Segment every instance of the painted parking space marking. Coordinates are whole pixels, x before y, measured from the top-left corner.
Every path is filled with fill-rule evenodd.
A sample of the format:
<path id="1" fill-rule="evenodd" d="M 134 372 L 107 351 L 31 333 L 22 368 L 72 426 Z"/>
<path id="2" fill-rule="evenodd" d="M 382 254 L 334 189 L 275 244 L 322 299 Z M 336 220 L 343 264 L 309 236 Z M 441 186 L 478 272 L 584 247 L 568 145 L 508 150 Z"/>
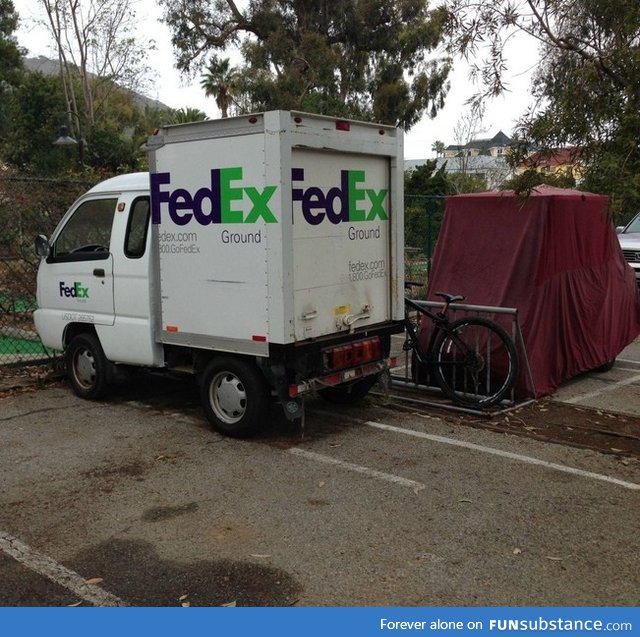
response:
<path id="1" fill-rule="evenodd" d="M 0 531 L 0 550 L 24 566 L 63 587 L 78 597 L 94 606 L 103 607 L 121 607 L 127 605 L 123 600 L 94 584 L 90 584 L 77 573 L 69 569 L 51 558 L 36 551 L 12 535 Z"/>
<path id="2" fill-rule="evenodd" d="M 395 475 L 383 472 L 364 466 L 340 460 L 332 457 L 298 448 L 292 448 L 287 451 L 293 455 L 316 461 L 322 463 L 337 466 L 343 469 L 361 474 L 405 487 L 411 488 L 416 493 L 427 487 L 422 483 Z"/>
<path id="3" fill-rule="evenodd" d="M 366 425 L 378 429 L 415 437 L 435 442 L 459 447 L 505 458 L 516 461 L 562 472 L 612 484 L 633 490 L 640 490 L 640 484 L 629 482 L 605 475 L 547 461 L 532 457 L 464 441 L 407 429 L 372 421 L 364 421 Z"/>
<path id="4" fill-rule="evenodd" d="M 616 390 L 640 381 L 640 374 L 637 374 L 629 378 L 609 384 L 599 389 L 566 399 L 561 401 L 562 402 L 573 404 L 577 404 L 585 400 L 589 400 L 597 397 L 604 393 Z"/>

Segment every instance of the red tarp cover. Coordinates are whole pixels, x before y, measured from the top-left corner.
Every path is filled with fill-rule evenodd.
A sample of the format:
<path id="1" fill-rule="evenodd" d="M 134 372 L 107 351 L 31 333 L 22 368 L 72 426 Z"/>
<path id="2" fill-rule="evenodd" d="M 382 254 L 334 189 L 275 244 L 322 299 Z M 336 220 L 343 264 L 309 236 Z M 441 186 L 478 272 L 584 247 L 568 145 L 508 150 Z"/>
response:
<path id="1" fill-rule="evenodd" d="M 640 305 L 634 273 L 624 260 L 608 212 L 608 197 L 543 186 L 537 188 L 523 204 L 512 192 L 473 193 L 448 198 L 444 220 L 439 236 L 428 287 L 428 300 L 438 300 L 434 292 L 446 292 L 466 295 L 464 303 L 517 308 L 535 389 L 531 391 L 525 375 L 520 373 L 519 388 L 521 392 L 538 396 L 550 394 L 564 381 L 609 362 L 640 333 Z"/>

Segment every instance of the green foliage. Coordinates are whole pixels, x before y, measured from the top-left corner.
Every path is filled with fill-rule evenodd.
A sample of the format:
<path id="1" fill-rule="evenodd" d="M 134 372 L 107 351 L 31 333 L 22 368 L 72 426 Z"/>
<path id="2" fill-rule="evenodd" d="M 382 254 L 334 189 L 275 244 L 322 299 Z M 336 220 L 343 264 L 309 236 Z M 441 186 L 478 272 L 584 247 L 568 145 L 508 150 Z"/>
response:
<path id="1" fill-rule="evenodd" d="M 477 173 L 467 172 L 456 172 L 448 174 L 449 188 L 451 194 L 458 194 L 487 191 L 487 182 L 485 178 Z"/>
<path id="2" fill-rule="evenodd" d="M 450 191 L 450 186 L 444 166 L 436 170 L 436 160 L 429 160 L 425 164 L 405 172 L 405 246 L 418 248 L 425 254 L 430 255 L 442 220 L 444 207 L 444 198 Z"/>
<path id="3" fill-rule="evenodd" d="M 522 120 L 519 131 L 520 145 L 513 155 L 515 165 L 526 157 L 531 146 L 543 151 L 569 147 L 580 148 L 581 174 L 579 188 L 610 195 L 613 216 L 623 222 L 640 209 L 640 76 L 640 3 L 636 0 L 541 0 L 499 0 L 486 4 L 478 0 L 450 0 L 450 18 L 447 25 L 452 50 L 464 53 L 476 52 L 482 43 L 490 53 L 489 59 L 478 67 L 479 75 L 488 80 L 484 90 L 487 95 L 503 91 L 502 78 L 506 65 L 503 42 L 517 30 L 533 35 L 542 43 L 540 64 L 532 84 L 532 96 L 536 105 Z M 535 176 L 526 174 L 518 180 L 524 185 Z"/>
<path id="4" fill-rule="evenodd" d="M 405 245 L 422 249 L 426 254 L 430 255 L 436 240 L 443 217 L 445 197 L 452 195 L 469 192 L 481 192 L 487 189 L 486 181 L 478 175 L 470 173 L 448 173 L 446 163 L 437 168 L 438 161 L 434 159 L 405 173 Z"/>
<path id="5" fill-rule="evenodd" d="M 405 194 L 415 196 L 445 196 L 450 194 L 449 176 L 447 174 L 444 166 L 437 170 L 437 160 L 428 160 L 426 163 L 411 170 L 405 172 Z"/>
<path id="6" fill-rule="evenodd" d="M 228 58 L 220 59 L 215 55 L 210 59 L 206 72 L 203 76 L 200 83 L 205 92 L 205 96 L 213 96 L 221 113 L 222 118 L 228 117 L 229 111 L 233 103 L 233 100 L 238 91 L 238 70 L 231 66 Z"/>
<path id="7" fill-rule="evenodd" d="M 100 116 L 93 127 L 86 132 L 82 155 L 78 146 L 54 146 L 52 142 L 58 138 L 61 126 L 68 123 L 68 114 L 59 76 L 45 76 L 38 72 L 29 72 L 24 74 L 20 85 L 12 91 L 6 104 L 7 118 L 7 128 L 4 138 L 0 140 L 0 157 L 6 162 L 22 170 L 41 175 L 49 175 L 78 172 L 107 174 L 122 171 L 141 170 L 146 166 L 146 156 L 139 148 L 153 128 L 169 118 L 163 111 L 151 109 L 143 113 L 135 104 L 131 94 L 120 89 L 112 89 L 108 104 L 100 109 Z"/>
<path id="8" fill-rule="evenodd" d="M 535 187 L 543 184 L 560 188 L 576 188 L 576 181 L 573 175 L 564 173 L 557 174 L 553 173 L 542 173 L 534 169 L 528 169 L 501 184 L 500 190 L 512 190 L 521 195 L 528 195 Z"/>
<path id="9" fill-rule="evenodd" d="M 18 25 L 18 17 L 12 0 L 0 0 L 0 84 L 15 85 L 19 78 L 22 67 L 22 50 L 17 44 L 14 34 Z"/>
<path id="10" fill-rule="evenodd" d="M 186 107 L 175 110 L 171 110 L 164 119 L 164 124 L 180 124 L 199 121 L 204 121 L 208 119 L 208 115 L 199 109 L 190 107 Z"/>
<path id="11" fill-rule="evenodd" d="M 7 119 L 8 123 L 4 138 L 0 142 L 0 156 L 7 162 L 22 169 L 31 168 L 43 174 L 51 174 L 57 171 L 61 164 L 66 164 L 66 149 L 53 146 L 52 142 L 58 137 L 59 127 L 66 120 L 64 98 L 58 77 L 46 77 L 39 72 L 25 73 L 20 86 L 12 91 L 6 105 Z"/>
<path id="12" fill-rule="evenodd" d="M 231 0 L 199 0 L 190 4 L 178 0 L 160 0 L 165 9 L 165 19 L 173 33 L 173 43 L 178 53 L 178 67 L 187 72 L 202 65 L 205 54 L 240 44 L 245 63 L 234 80 L 238 109 L 243 112 L 276 108 L 294 109 L 396 124 L 408 129 L 426 112 L 432 115 L 441 107 L 448 88 L 446 80 L 450 67 L 449 59 L 426 59 L 440 44 L 445 14 L 441 9 L 430 11 L 426 0 L 320 0 L 255 0 L 243 11 Z"/>
<path id="13" fill-rule="evenodd" d="M 12 91 L 19 83 L 22 71 L 22 51 L 17 45 L 14 34 L 18 24 L 18 16 L 15 10 L 12 0 L 0 0 L 0 135 L 3 135 L 7 125 L 7 119 L 6 104 Z"/>

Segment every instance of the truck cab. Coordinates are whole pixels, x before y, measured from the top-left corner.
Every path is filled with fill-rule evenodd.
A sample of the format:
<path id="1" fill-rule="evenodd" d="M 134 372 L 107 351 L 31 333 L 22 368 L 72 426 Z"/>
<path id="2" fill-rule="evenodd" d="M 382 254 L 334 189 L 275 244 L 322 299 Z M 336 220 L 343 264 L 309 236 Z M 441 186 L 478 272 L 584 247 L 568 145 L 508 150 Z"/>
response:
<path id="1" fill-rule="evenodd" d="M 64 217 L 49 242 L 39 242 L 42 261 L 37 280 L 37 309 L 34 315 L 36 328 L 44 344 L 53 349 L 66 351 L 76 335 L 83 334 L 94 335 L 113 361 L 126 361 L 132 365 L 157 366 L 164 364 L 163 348 L 154 339 L 151 321 L 152 316 L 150 255 L 151 251 L 149 173 L 135 173 L 112 178 L 98 184 L 77 200 Z M 85 379 L 86 392 L 90 395 L 89 381 Z"/>

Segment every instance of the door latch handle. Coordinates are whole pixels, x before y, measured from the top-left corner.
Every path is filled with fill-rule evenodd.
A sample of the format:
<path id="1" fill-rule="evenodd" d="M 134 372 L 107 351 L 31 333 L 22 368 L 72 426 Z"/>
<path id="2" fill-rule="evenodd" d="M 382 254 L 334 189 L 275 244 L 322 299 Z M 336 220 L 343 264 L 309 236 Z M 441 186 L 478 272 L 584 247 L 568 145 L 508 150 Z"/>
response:
<path id="1" fill-rule="evenodd" d="M 95 268 L 93 271 L 93 275 L 97 277 L 105 277 L 105 270 L 102 268 Z"/>

